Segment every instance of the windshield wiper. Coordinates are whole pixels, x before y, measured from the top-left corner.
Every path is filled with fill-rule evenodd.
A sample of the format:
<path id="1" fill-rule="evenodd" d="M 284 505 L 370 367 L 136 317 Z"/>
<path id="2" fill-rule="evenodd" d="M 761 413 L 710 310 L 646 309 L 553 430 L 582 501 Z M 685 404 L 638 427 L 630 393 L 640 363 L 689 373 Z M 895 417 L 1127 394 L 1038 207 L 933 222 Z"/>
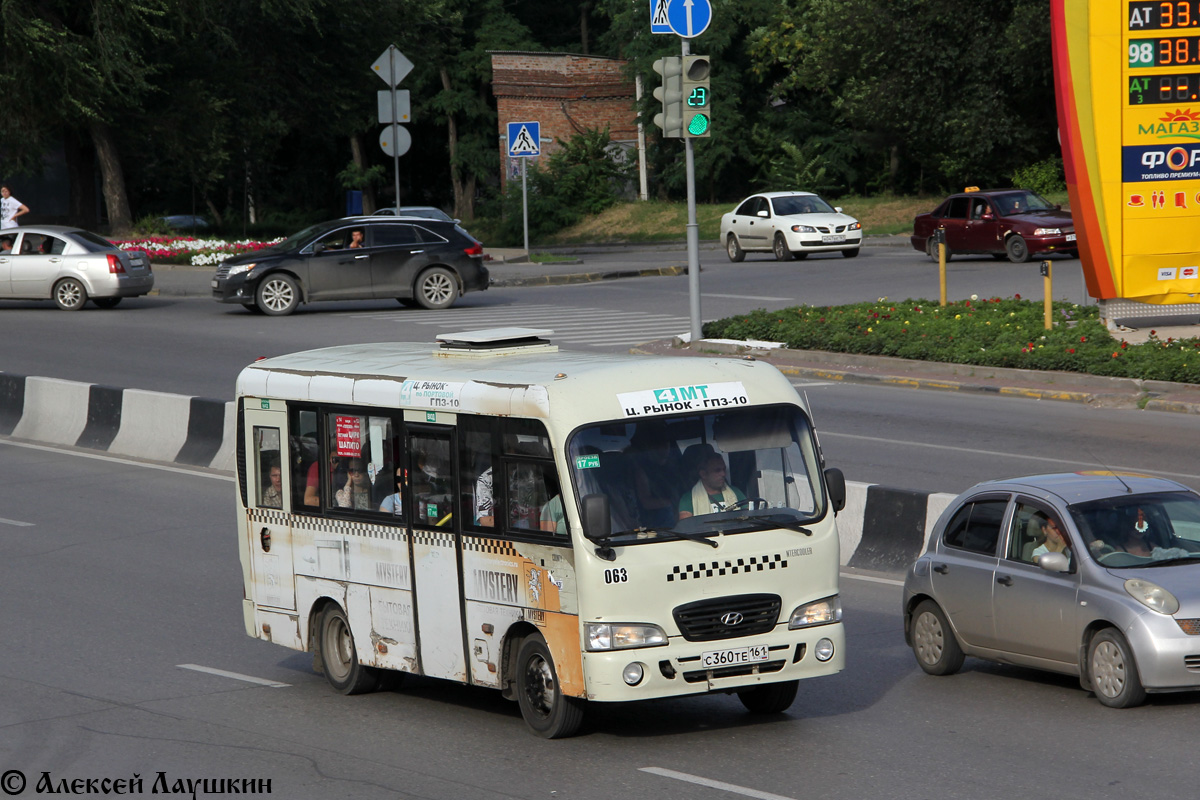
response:
<path id="1" fill-rule="evenodd" d="M 711 537 L 716 535 L 718 532 L 712 534 L 688 533 L 673 529 L 668 529 L 667 532 L 684 539 L 698 542 L 702 542 L 709 545 L 714 548 L 719 547 L 718 543 Z"/>
<path id="2" fill-rule="evenodd" d="M 1200 553 L 1193 553 L 1185 556 L 1178 556 L 1155 561 L 1154 562 L 1136 566 L 1143 567 L 1155 567 L 1200 559 Z"/>
<path id="3" fill-rule="evenodd" d="M 755 529 L 761 530 L 771 528 L 780 528 L 801 533 L 807 536 L 812 536 L 812 531 L 796 522 L 781 519 L 777 517 L 756 517 L 744 516 L 735 518 L 735 521 L 752 523 Z"/>

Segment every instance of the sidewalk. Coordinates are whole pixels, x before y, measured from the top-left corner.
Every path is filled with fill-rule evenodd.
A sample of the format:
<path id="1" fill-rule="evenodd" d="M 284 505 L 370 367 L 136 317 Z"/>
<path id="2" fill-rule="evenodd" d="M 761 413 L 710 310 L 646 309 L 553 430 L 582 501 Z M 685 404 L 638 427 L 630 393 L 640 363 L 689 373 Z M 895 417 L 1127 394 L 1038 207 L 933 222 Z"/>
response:
<path id="1" fill-rule="evenodd" d="M 641 354 L 708 357 L 714 354 L 735 354 L 772 363 L 786 375 L 813 380 L 864 383 L 1072 402 L 1107 408 L 1120 408 L 1200 414 L 1200 385 L 1086 375 L 1081 373 L 1024 370 L 908 360 L 888 357 L 791 350 L 766 343 L 749 343 L 726 340 L 701 340 L 693 346 L 676 338 L 645 343 L 632 351 Z"/>

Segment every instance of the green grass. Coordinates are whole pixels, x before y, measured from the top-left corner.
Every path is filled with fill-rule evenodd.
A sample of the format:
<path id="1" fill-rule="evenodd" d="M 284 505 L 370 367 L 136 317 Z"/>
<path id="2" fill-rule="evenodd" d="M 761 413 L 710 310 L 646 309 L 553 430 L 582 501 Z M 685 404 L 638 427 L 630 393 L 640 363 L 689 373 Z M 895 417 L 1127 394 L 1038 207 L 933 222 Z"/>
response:
<path id="1" fill-rule="evenodd" d="M 685 202 L 648 201 L 620 203 L 571 227 L 538 241 L 538 246 L 569 245 L 600 243 L 649 243 L 686 240 L 687 207 Z M 851 196 L 825 198 L 832 204 L 860 221 L 866 235 L 906 235 L 911 233 L 914 216 L 934 210 L 946 195 L 912 197 L 880 195 L 867 197 Z M 736 207 L 736 202 L 713 204 L 697 204 L 696 212 L 700 240 L 719 239 L 720 217 Z M 468 229 L 486 245 L 503 246 L 494 232 L 500 227 L 483 217 L 469 223 Z M 1067 205 L 1066 192 L 1046 196 L 1052 202 Z"/>

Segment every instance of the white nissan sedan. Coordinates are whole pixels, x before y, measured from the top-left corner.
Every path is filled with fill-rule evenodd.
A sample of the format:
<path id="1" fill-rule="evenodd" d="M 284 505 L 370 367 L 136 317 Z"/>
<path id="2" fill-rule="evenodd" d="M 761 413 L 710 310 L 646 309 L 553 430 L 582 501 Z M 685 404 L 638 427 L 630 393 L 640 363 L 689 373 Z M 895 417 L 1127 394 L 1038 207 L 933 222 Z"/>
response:
<path id="1" fill-rule="evenodd" d="M 722 216 L 720 230 L 721 239 L 731 262 L 742 262 L 747 252 L 772 252 L 778 261 L 806 258 L 810 253 L 839 251 L 846 258 L 857 257 L 862 241 L 862 226 L 856 219 L 843 213 L 840 207 L 832 207 L 818 195 L 807 192 L 767 192 L 748 197 L 733 211 Z"/>

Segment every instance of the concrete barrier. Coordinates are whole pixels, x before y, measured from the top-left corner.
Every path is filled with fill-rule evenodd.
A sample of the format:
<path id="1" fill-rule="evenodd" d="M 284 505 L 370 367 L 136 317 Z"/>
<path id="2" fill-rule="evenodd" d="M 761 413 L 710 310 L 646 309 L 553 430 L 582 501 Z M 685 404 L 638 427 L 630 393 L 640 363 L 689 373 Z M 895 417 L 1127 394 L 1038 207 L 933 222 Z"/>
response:
<path id="1" fill-rule="evenodd" d="M 232 472 L 234 467 L 235 403 L 212 399 L 113 387 L 57 379 L 0 373 L 0 435 L 40 442 L 84 448 L 157 461 L 199 466 Z"/>
<path id="2" fill-rule="evenodd" d="M 236 403 L 174 394 L 0 373 L 0 435 L 54 444 L 66 445 L 157 461 L 205 467 L 233 473 L 236 448 Z M 902 574 L 921 552 L 936 520 L 955 495 L 921 492 L 847 481 L 847 505 L 837 516 L 843 567 Z"/>

